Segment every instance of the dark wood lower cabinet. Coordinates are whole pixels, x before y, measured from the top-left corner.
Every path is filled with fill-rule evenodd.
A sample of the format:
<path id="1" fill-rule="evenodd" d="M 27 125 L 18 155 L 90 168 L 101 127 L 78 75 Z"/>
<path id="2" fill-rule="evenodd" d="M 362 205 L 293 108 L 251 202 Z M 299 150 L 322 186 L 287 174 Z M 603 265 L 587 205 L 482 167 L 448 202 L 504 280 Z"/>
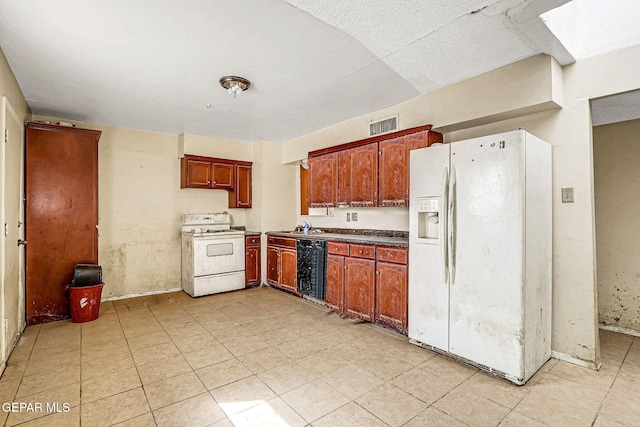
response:
<path id="1" fill-rule="evenodd" d="M 261 285 L 261 257 L 260 236 L 245 236 L 245 277 L 246 287 L 253 287 Z"/>
<path id="2" fill-rule="evenodd" d="M 375 292 L 375 260 L 347 257 L 345 261 L 344 292 L 345 306 L 345 313 L 351 316 L 357 317 L 370 322 L 374 320 Z"/>
<path id="3" fill-rule="evenodd" d="M 376 264 L 376 293 L 375 322 L 387 325 L 406 334 L 407 328 L 407 285 L 408 271 L 406 265 L 394 264 L 378 261 Z"/>
<path id="4" fill-rule="evenodd" d="M 344 313 L 344 281 L 345 257 L 343 256 L 329 254 L 327 257 L 326 284 L 326 290 L 325 305 L 335 311 L 340 313 Z"/>
<path id="5" fill-rule="evenodd" d="M 297 260 L 296 239 L 279 238 L 268 237 L 267 254 L 267 281 L 270 285 L 298 295 L 297 288 Z"/>

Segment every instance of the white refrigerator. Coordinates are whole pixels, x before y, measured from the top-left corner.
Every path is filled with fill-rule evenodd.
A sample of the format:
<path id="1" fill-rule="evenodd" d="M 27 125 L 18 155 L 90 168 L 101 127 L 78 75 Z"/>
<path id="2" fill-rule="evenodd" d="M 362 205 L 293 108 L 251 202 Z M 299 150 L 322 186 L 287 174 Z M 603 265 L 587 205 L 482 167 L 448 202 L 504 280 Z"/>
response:
<path id="1" fill-rule="evenodd" d="M 550 144 L 522 130 L 412 150 L 410 156 L 410 200 L 409 293 L 408 334 L 413 342 L 456 357 L 517 384 L 523 384 L 550 358 L 551 324 L 552 173 Z"/>

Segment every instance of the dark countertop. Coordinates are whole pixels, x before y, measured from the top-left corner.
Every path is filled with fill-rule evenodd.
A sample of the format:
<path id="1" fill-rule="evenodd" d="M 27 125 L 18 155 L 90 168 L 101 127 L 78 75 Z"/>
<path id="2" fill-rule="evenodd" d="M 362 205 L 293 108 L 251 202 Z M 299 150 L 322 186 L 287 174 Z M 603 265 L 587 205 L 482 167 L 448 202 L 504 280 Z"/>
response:
<path id="1" fill-rule="evenodd" d="M 388 232 L 382 231 L 379 233 L 372 233 L 371 230 L 365 230 L 367 234 L 358 234 L 356 230 L 350 230 L 353 234 L 349 233 L 335 232 L 311 233 L 306 237 L 302 232 L 280 231 L 267 232 L 266 234 L 270 236 L 286 237 L 291 238 L 306 238 L 326 240 L 353 243 L 370 244 L 399 247 L 409 247 L 409 237 L 393 237 L 384 234 L 390 234 L 403 235 L 403 232 Z M 384 235 L 374 235 L 376 234 L 382 234 Z"/>
<path id="2" fill-rule="evenodd" d="M 260 232 L 252 231 L 246 231 L 245 229 L 245 236 L 259 236 L 263 233 Z"/>

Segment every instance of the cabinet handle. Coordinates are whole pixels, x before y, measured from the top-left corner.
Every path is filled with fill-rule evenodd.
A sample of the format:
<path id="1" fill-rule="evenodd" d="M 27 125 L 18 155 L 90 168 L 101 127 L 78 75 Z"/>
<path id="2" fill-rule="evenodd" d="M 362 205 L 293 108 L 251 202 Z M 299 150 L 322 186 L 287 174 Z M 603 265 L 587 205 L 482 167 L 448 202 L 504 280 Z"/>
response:
<path id="1" fill-rule="evenodd" d="M 363 250 L 359 250 L 359 253 L 362 254 L 363 252 Z"/>
<path id="2" fill-rule="evenodd" d="M 345 270 L 349 267 L 345 265 L 344 268 Z"/>
<path id="3" fill-rule="evenodd" d="M 211 182 L 212 181 L 207 181 L 207 184 L 210 184 Z"/>
<path id="4" fill-rule="evenodd" d="M 380 273 L 380 271 L 376 271 L 376 275 L 379 275 Z"/>

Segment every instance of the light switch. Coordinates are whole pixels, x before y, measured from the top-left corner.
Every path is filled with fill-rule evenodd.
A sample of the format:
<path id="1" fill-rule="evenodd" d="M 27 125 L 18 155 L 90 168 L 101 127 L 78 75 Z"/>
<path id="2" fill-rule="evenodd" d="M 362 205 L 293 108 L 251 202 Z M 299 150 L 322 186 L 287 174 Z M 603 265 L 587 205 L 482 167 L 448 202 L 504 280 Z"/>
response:
<path id="1" fill-rule="evenodd" d="M 359 213 L 355 212 L 351 214 L 352 221 L 358 221 L 358 214 Z"/>
<path id="2" fill-rule="evenodd" d="M 573 203 L 574 201 L 574 188 L 572 187 L 561 188 L 562 194 L 562 203 Z"/>
<path id="3" fill-rule="evenodd" d="M 349 222 L 351 221 L 351 215 L 350 213 L 346 213 L 346 221 Z"/>

